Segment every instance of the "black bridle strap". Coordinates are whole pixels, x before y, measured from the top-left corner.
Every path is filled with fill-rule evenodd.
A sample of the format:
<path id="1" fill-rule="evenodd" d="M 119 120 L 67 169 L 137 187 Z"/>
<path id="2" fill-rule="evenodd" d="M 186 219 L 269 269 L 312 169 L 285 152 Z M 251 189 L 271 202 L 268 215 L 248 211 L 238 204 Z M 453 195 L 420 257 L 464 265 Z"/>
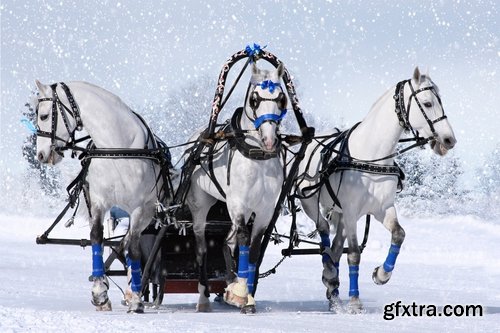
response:
<path id="1" fill-rule="evenodd" d="M 76 122 L 76 130 L 80 131 L 81 130 L 83 129 L 83 125 L 78 105 L 75 100 L 69 88 L 64 82 L 60 82 L 61 85 L 66 94 L 66 95 L 71 107 L 71 111 L 63 104 L 61 103 L 64 107 L 67 110 L 71 113 Z"/>
<path id="2" fill-rule="evenodd" d="M 398 117 L 400 124 L 404 129 L 413 133 L 414 137 L 418 140 L 418 134 L 413 128 L 410 123 L 409 117 L 410 117 L 411 102 L 413 98 L 414 98 L 424 118 L 428 124 L 431 131 L 434 137 L 438 136 L 433 125 L 440 121 L 447 119 L 447 117 L 444 113 L 444 111 L 441 100 L 436 90 L 434 85 L 433 85 L 415 90 L 410 80 L 406 80 L 400 82 L 397 84 L 394 97 L 395 101 L 395 111 Z M 425 91 L 430 90 L 436 97 L 443 112 L 443 116 L 431 121 L 425 112 L 417 96 L 421 92 Z M 407 108 L 405 107 L 404 94 L 404 85 L 408 83 L 412 93 L 408 100 L 408 104 Z"/>
<path id="3" fill-rule="evenodd" d="M 37 135 L 43 137 L 47 137 L 51 139 L 51 150 L 59 154 L 65 149 L 70 149 L 74 146 L 76 141 L 74 136 L 76 131 L 82 129 L 83 127 L 78 106 L 71 92 L 65 83 L 61 82 L 61 85 L 71 106 L 71 110 L 61 101 L 57 93 L 57 83 L 55 83 L 50 86 L 52 91 L 52 98 L 47 97 L 38 99 L 38 103 L 46 101 L 52 102 L 51 132 L 41 131 L 37 125 Z M 65 140 L 57 135 L 58 113 L 58 108 L 69 135 L 69 140 Z M 68 114 L 75 119 L 76 125 L 74 129 L 70 128 Z M 61 141 L 65 143 L 64 147 L 56 147 L 56 141 Z"/>

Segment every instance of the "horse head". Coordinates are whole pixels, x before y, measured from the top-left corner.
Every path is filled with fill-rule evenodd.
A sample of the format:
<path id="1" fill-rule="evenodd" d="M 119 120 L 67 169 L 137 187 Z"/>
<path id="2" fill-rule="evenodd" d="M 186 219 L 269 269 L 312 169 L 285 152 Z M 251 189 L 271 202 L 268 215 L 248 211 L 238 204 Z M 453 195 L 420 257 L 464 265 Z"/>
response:
<path id="1" fill-rule="evenodd" d="M 71 117 L 66 117 L 66 110 L 59 110 L 66 101 L 61 101 L 56 92 L 56 85 L 45 85 L 36 80 L 35 83 L 39 93 L 36 103 L 36 120 L 37 136 L 36 143 L 38 160 L 42 163 L 56 164 L 61 161 L 63 155 L 60 149 L 65 146 L 76 126 L 75 120 Z"/>
<path id="2" fill-rule="evenodd" d="M 245 104 L 245 113 L 248 119 L 252 121 L 255 128 L 259 133 L 262 149 L 267 152 L 275 152 L 278 142 L 278 131 L 279 123 L 286 113 L 287 98 L 282 87 L 280 82 L 284 72 L 282 63 L 274 70 L 270 71 L 257 68 L 254 62 L 252 71 L 251 82 Z"/>
<path id="3" fill-rule="evenodd" d="M 430 145 L 436 154 L 443 155 L 449 150 L 453 148 L 457 142 L 452 128 L 444 112 L 438 88 L 428 75 L 422 75 L 417 67 L 414 71 L 413 77 L 409 82 L 409 87 L 411 94 L 408 103 L 408 107 L 406 116 L 411 127 L 415 130 L 422 136 L 426 138 L 430 138 Z"/>

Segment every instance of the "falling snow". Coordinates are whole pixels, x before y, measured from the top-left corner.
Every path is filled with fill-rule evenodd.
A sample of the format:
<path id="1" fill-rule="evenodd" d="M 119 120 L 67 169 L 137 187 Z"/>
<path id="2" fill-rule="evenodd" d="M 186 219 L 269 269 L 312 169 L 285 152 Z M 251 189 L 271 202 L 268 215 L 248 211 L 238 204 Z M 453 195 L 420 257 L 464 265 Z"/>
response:
<path id="1" fill-rule="evenodd" d="M 3 0 L 0 5 L 1 24 L 0 183 L 0 209 L 10 217 L 1 216 L 0 224 L 4 225 L 25 216 L 48 217 L 57 213 L 64 200 L 64 191 L 54 198 L 43 193 L 22 155 L 22 146 L 29 133 L 19 121 L 35 88 L 34 79 L 47 83 L 78 80 L 88 81 L 113 92 L 142 114 L 171 146 L 184 142 L 191 133 L 193 123 L 203 126 L 207 121 L 219 71 L 229 56 L 256 41 L 284 62 L 296 82 L 300 102 L 309 122 L 321 130 L 336 126 L 350 126 L 362 119 L 379 96 L 399 81 L 410 78 L 416 65 L 429 73 L 439 88 L 447 116 L 455 131 L 458 143 L 449 160 L 434 169 L 446 173 L 451 160 L 460 165 L 459 196 L 452 202 L 425 202 L 421 211 L 402 199 L 403 211 L 441 215 L 447 227 L 461 227 L 453 223 L 454 214 L 475 215 L 465 220 L 469 232 L 484 232 L 484 223 L 493 223 L 493 234 L 498 234 L 500 200 L 498 166 L 500 86 L 499 6 L 496 0 L 472 1 L 451 0 L 435 1 L 316 1 L 312 0 L 272 1 L 209 1 L 199 2 L 161 0 L 157 1 L 60 0 L 55 2 Z M 498 291 L 484 289 L 477 290 L 477 296 L 498 312 L 499 305 Z M 79 168 L 77 160 L 61 166 L 63 183 L 67 184 Z M 63 318 L 82 317 L 76 324 L 85 323 L 94 317 L 76 306 L 75 312 L 65 312 Z M 50 319 L 66 309 L 53 304 L 41 320 L 49 325 L 57 325 Z M 314 306 L 297 307 L 303 311 L 292 316 L 299 317 L 309 310 L 317 311 L 323 296 L 315 295 Z M 41 300 L 35 310 L 21 310 L 21 314 L 34 318 L 43 305 Z M 1 303 L 0 314 L 3 318 L 17 316 Z M 398 293 L 384 288 L 385 299 L 397 299 Z M 192 326 L 191 331 L 213 331 L 211 326 Z M 421 259 L 414 253 L 406 271 Z M 432 296 L 432 291 L 419 289 L 426 298 Z M 461 320 L 456 328 L 472 327 Z M 228 108 L 238 107 L 239 101 L 230 101 Z M 423 229 L 417 229 L 421 234 L 417 241 L 425 241 Z M 407 292 L 403 296 L 415 299 L 419 295 Z M 296 307 L 283 306 L 284 312 L 295 311 Z M 37 327 L 34 319 L 26 322 L 30 328 Z M 441 192 L 430 182 L 428 186 L 436 193 Z M 426 162 L 428 155 L 420 155 L 421 164 Z M 439 296 L 435 301 L 444 302 L 449 298 Z M 404 278 L 411 281 L 413 273 L 406 273 Z M 30 256 L 27 243 L 23 243 L 24 251 Z M 335 318 L 331 318 L 328 328 L 334 327 Z M 473 241 L 459 234 L 464 243 Z M 14 322 L 11 331 L 21 331 Z M 320 289 L 322 281 L 312 281 L 316 286 Z M 460 302 L 460 297 L 450 297 L 451 301 Z M 462 279 L 463 289 L 471 289 Z M 371 297 L 376 300 L 380 295 L 374 292 Z M 463 265 L 457 269 L 467 271 L 467 266 Z M 490 244 L 492 239 L 482 236 Z M 13 274 L 27 274 L 18 270 Z M 2 299 L 11 297 L 1 293 Z M 197 320 L 193 315 L 186 320 Z"/>

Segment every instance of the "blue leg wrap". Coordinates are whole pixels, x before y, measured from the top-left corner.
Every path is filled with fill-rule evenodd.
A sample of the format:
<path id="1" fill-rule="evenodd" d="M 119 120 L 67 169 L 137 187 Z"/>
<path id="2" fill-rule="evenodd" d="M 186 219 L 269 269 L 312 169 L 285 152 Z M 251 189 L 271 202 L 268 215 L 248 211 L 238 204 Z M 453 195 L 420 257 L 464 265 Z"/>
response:
<path id="1" fill-rule="evenodd" d="M 391 272 L 394 268 L 397 257 L 400 251 L 400 246 L 393 244 L 391 244 L 388 255 L 383 265 L 384 270 L 387 272 Z"/>
<path id="2" fill-rule="evenodd" d="M 142 288 L 141 285 L 141 267 L 140 260 L 130 260 L 131 276 L 131 288 L 132 292 L 140 292 Z"/>
<path id="3" fill-rule="evenodd" d="M 103 277 L 104 275 L 104 271 L 103 252 L 103 248 L 101 244 L 93 244 L 92 247 L 92 276 L 97 277 Z"/>
<path id="4" fill-rule="evenodd" d="M 248 267 L 248 278 L 247 283 L 248 289 L 250 294 L 252 294 L 254 290 L 254 283 L 255 279 L 256 265 L 254 264 L 249 264 Z"/>
<path id="5" fill-rule="evenodd" d="M 238 277 L 243 278 L 248 278 L 249 260 L 249 246 L 239 246 L 239 250 L 238 271 Z"/>
<path id="6" fill-rule="evenodd" d="M 350 297 L 357 296 L 355 297 L 359 296 L 358 278 L 359 276 L 359 266 L 355 265 L 357 266 L 349 266 L 349 279 L 350 283 L 349 294 Z"/>
<path id="7" fill-rule="evenodd" d="M 327 234 L 320 233 L 321 241 L 321 243 L 322 247 L 326 248 L 330 248 L 331 244 L 328 232 Z M 324 263 L 329 261 L 332 259 L 326 254 L 322 254 L 322 262 Z"/>

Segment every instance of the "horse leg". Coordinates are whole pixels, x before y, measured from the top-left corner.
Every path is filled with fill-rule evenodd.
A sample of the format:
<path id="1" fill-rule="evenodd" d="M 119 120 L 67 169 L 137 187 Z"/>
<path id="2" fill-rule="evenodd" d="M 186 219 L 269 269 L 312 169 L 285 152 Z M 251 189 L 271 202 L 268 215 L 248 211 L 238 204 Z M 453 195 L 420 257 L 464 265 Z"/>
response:
<path id="1" fill-rule="evenodd" d="M 140 241 L 140 233 L 133 232 L 130 230 L 127 241 L 128 245 L 128 256 L 127 260 L 130 264 L 130 269 L 131 281 L 130 285 L 131 293 L 129 301 L 129 307 L 128 312 L 131 313 L 144 313 L 144 305 L 141 299 L 142 284 L 141 281 L 141 253 L 139 241 Z"/>
<path id="2" fill-rule="evenodd" d="M 210 312 L 211 308 L 209 299 L 210 295 L 208 286 L 207 269 L 207 248 L 205 236 L 206 223 L 205 221 L 210 205 L 205 209 L 198 210 L 193 220 L 193 229 L 196 241 L 196 259 L 198 267 L 198 274 L 199 280 L 198 285 L 199 299 L 196 308 L 196 312 Z"/>
<path id="3" fill-rule="evenodd" d="M 152 210 L 147 210 L 142 207 L 136 207 L 130 215 L 130 228 L 125 239 L 125 248 L 128 254 L 128 261 L 130 265 L 131 281 L 130 286 L 132 293 L 129 303 L 128 313 L 144 313 L 144 304 L 141 298 L 142 289 L 141 258 L 142 257 L 141 252 L 140 240 L 142 232 L 151 221 L 153 217 L 154 211 Z"/>
<path id="4" fill-rule="evenodd" d="M 338 218 L 336 231 L 334 239 L 331 248 L 331 261 L 333 266 L 335 270 L 335 275 L 328 281 L 327 288 L 327 297 L 329 301 L 329 311 L 337 313 L 342 312 L 342 302 L 339 296 L 339 288 L 340 284 L 339 275 L 339 263 L 343 252 L 343 248 L 346 236 L 345 236 L 343 223 L 342 222 L 342 215 L 336 213 Z"/>
<path id="5" fill-rule="evenodd" d="M 236 236 L 237 228 L 233 223 L 228 234 L 225 239 L 223 247 L 223 253 L 225 262 L 226 270 L 226 281 L 227 285 L 232 284 L 230 283 L 236 282 L 237 276 L 235 273 L 236 269 L 237 271 L 235 255 L 235 251 L 237 244 L 237 238 Z"/>
<path id="6" fill-rule="evenodd" d="M 405 231 L 400 225 L 398 221 L 395 208 L 393 206 L 387 210 L 385 215 L 382 220 L 384 225 L 391 233 L 391 245 L 387 256 L 383 265 L 376 267 L 372 275 L 373 280 L 377 285 L 382 285 L 388 282 L 392 274 L 395 264 L 396 260 L 405 237 Z"/>
<path id="7" fill-rule="evenodd" d="M 318 197 L 316 195 L 310 198 L 301 200 L 302 207 L 306 215 L 316 222 L 316 228 L 318 231 L 321 239 L 320 248 L 322 251 L 322 265 L 323 263 L 322 281 L 327 289 L 326 295 L 328 299 L 335 288 L 333 282 L 336 277 L 338 277 L 338 273 L 335 268 L 333 254 L 331 250 L 330 233 L 330 227 L 328 222 L 320 212 L 318 201 Z"/>
<path id="8" fill-rule="evenodd" d="M 345 225 L 348 243 L 348 255 L 347 255 L 349 270 L 349 296 L 350 298 L 348 306 L 348 312 L 352 314 L 357 314 L 363 312 L 363 307 L 361 302 L 359 298 L 359 290 L 358 283 L 359 273 L 360 255 L 360 251 L 357 238 L 356 229 L 357 220 L 352 218 L 348 220 L 348 224 Z"/>
<path id="9" fill-rule="evenodd" d="M 326 296 L 329 301 L 329 309 L 334 312 L 338 312 L 341 302 L 338 296 L 339 278 L 338 270 L 340 257 L 342 253 L 343 245 L 345 238 L 343 234 L 343 225 L 340 224 L 341 214 L 336 212 L 331 212 L 329 220 L 337 226 L 333 245 L 330 241 L 330 228 L 329 221 L 324 218 L 320 211 L 317 195 L 310 198 L 301 200 L 302 207 L 306 215 L 316 221 L 316 227 L 319 232 L 321 240 L 320 247 L 322 251 L 322 262 L 323 266 L 322 281 L 326 288 Z M 340 253 L 336 252 L 340 247 Z"/>
<path id="10" fill-rule="evenodd" d="M 90 237 L 92 250 L 92 275 L 93 279 L 92 296 L 91 302 L 95 306 L 97 311 L 111 311 L 112 309 L 111 302 L 108 297 L 109 283 L 105 275 L 105 270 L 103 258 L 103 233 L 102 214 L 96 209 L 95 209 L 92 216 Z"/>
<path id="11" fill-rule="evenodd" d="M 236 216 L 236 237 L 239 251 L 237 280 L 227 286 L 224 296 L 224 301 L 229 304 L 237 307 L 242 308 L 247 304 L 249 292 L 247 284 L 249 265 L 249 248 L 250 240 L 248 227 L 246 225 L 244 216 L 241 214 Z"/>
<path id="12" fill-rule="evenodd" d="M 250 245 L 249 253 L 248 276 L 247 280 L 248 294 L 246 305 L 241 309 L 241 313 L 246 314 L 252 314 L 256 312 L 256 304 L 253 296 L 255 288 L 254 281 L 255 283 L 256 264 L 259 259 L 260 255 L 262 239 L 266 229 L 257 230 L 257 223 L 254 223 L 254 227 L 252 231 L 252 237 Z"/>

